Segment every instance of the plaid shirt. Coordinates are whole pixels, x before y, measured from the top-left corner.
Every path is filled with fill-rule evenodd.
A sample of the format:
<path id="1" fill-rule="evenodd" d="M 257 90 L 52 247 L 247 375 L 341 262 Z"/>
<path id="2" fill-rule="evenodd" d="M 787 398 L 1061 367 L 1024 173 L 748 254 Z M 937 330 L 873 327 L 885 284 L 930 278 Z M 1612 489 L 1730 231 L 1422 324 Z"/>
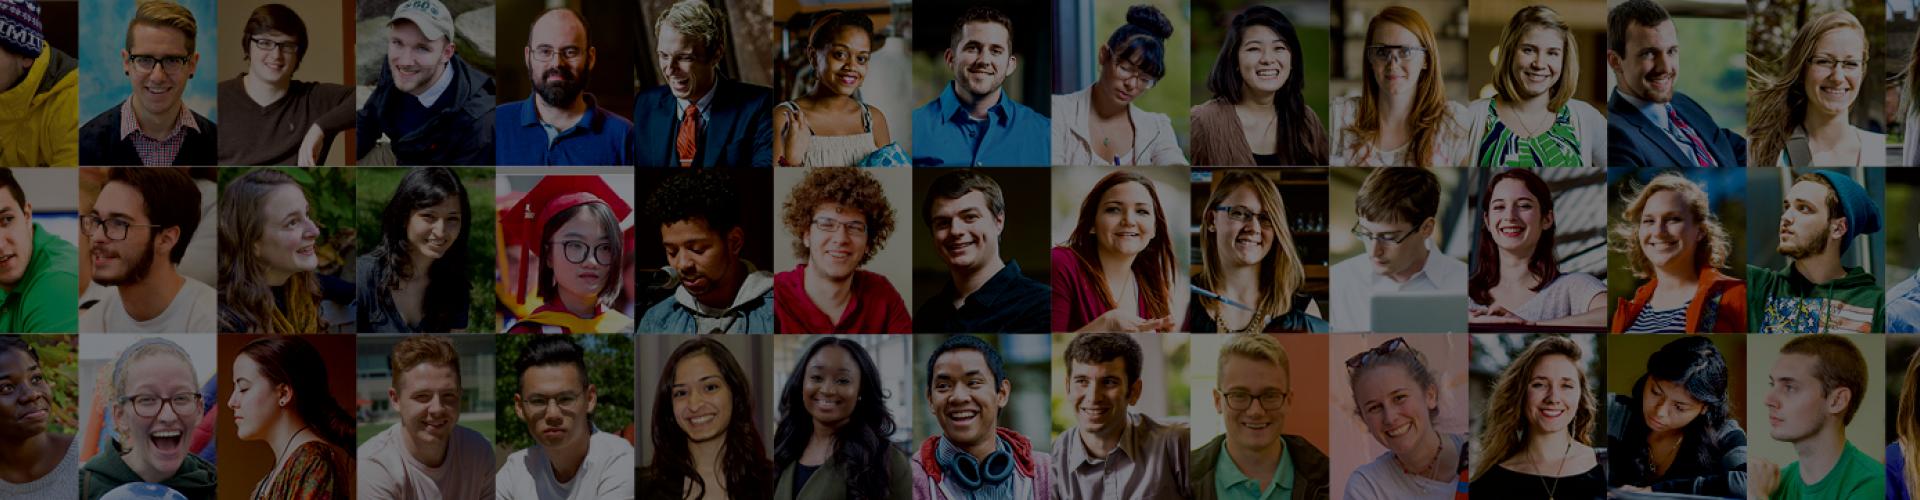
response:
<path id="1" fill-rule="evenodd" d="M 129 97 L 121 106 L 120 135 L 132 143 L 144 166 L 171 166 L 179 153 L 185 138 L 184 129 L 190 128 L 197 132 L 199 129 L 190 109 L 182 103 L 179 107 L 179 115 L 168 136 L 164 139 L 154 139 L 141 131 Z"/>

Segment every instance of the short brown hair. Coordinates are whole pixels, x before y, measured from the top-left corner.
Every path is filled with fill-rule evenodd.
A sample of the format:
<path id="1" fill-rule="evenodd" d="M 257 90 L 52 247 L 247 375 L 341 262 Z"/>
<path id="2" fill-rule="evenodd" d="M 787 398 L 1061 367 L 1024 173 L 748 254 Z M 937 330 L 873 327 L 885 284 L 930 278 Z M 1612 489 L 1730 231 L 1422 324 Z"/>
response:
<path id="1" fill-rule="evenodd" d="M 1063 357 L 1068 366 L 1068 381 L 1071 382 L 1072 363 L 1092 364 L 1096 365 L 1117 359 L 1123 360 L 1128 385 L 1139 380 L 1143 358 L 1142 348 L 1137 341 L 1127 334 L 1117 333 L 1087 333 L 1076 335 L 1068 344 Z"/>
<path id="2" fill-rule="evenodd" d="M 402 374 L 416 366 L 429 363 L 448 367 L 454 373 L 457 384 L 460 378 L 459 355 L 453 345 L 447 338 L 439 336 L 421 335 L 407 338 L 396 344 L 387 359 L 394 389 L 398 389 Z"/>
<path id="3" fill-rule="evenodd" d="M 137 6 L 134 18 L 129 22 L 125 42 L 125 49 L 130 52 L 133 50 L 132 41 L 134 27 L 142 25 L 159 28 L 168 28 L 180 31 L 186 37 L 185 47 L 190 54 L 196 52 L 197 23 L 191 11 L 178 3 L 162 0 L 143 0 Z"/>
<path id="4" fill-rule="evenodd" d="M 1440 185 L 1436 175 L 1428 169 L 1413 167 L 1386 167 L 1375 169 L 1363 182 L 1355 202 L 1356 212 L 1360 217 L 1372 222 L 1383 223 L 1405 222 L 1412 225 L 1417 230 L 1424 221 L 1435 216 L 1438 210 Z"/>
<path id="5" fill-rule="evenodd" d="M 1837 189 L 1826 176 L 1815 173 L 1805 173 L 1795 177 L 1792 184 L 1797 184 L 1803 182 L 1813 182 L 1827 188 L 1828 192 L 1825 201 L 1829 219 L 1844 217 L 1837 195 Z"/>
<path id="6" fill-rule="evenodd" d="M 949 48 L 956 48 L 964 31 L 965 25 L 978 22 L 1000 24 L 1008 31 L 1010 45 L 1014 34 L 1011 19 L 1004 13 L 990 6 L 980 5 L 968 8 L 953 23 L 950 35 L 950 43 Z M 1012 51 L 1012 46 L 1007 48 Z"/>
<path id="7" fill-rule="evenodd" d="M 1823 396 L 1838 388 L 1847 388 L 1850 392 L 1850 397 L 1843 418 L 1843 424 L 1850 424 L 1867 394 L 1866 389 L 1868 370 L 1863 354 L 1854 343 L 1837 334 L 1809 334 L 1794 337 L 1780 349 L 1780 354 L 1796 354 L 1812 356 L 1818 361 L 1814 376 L 1820 381 Z"/>
<path id="8" fill-rule="evenodd" d="M 795 256 L 804 261 L 808 254 L 805 236 L 813 221 L 814 210 L 821 204 L 834 203 L 861 213 L 866 217 L 868 244 L 867 252 L 860 258 L 859 265 L 864 265 L 883 248 L 886 240 L 894 230 L 894 211 L 888 202 L 883 185 L 872 175 L 857 167 L 810 168 L 803 179 L 793 188 L 783 206 L 784 214 L 783 221 L 794 240 L 791 246 Z"/>
<path id="9" fill-rule="evenodd" d="M 998 217 L 1004 216 L 1005 208 L 1004 194 L 999 184 L 991 177 L 979 171 L 971 169 L 961 169 L 944 174 L 934 180 L 925 193 L 922 210 L 923 223 L 932 227 L 932 207 L 937 200 L 956 200 L 974 191 L 982 193 L 985 202 L 992 215 Z"/>

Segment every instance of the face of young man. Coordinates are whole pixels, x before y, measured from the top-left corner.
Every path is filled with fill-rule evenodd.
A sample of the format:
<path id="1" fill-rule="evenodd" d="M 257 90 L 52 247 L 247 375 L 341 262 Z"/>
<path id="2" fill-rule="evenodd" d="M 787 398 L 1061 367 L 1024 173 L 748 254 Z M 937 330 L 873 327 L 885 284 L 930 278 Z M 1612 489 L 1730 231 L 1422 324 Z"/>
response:
<path id="1" fill-rule="evenodd" d="M 1362 230 L 1378 237 L 1388 237 L 1388 242 L 1369 239 L 1362 240 L 1375 273 L 1386 276 L 1409 276 L 1425 265 L 1426 255 L 1425 240 L 1431 233 L 1431 225 L 1417 225 L 1405 222 L 1383 223 L 1363 219 L 1358 222 Z"/>
<path id="2" fill-rule="evenodd" d="M 181 96 L 197 65 L 198 55 L 188 50 L 188 37 L 179 30 L 138 23 L 130 31 L 129 48 L 122 51 L 123 69 L 130 82 L 134 104 L 138 109 L 156 117 L 167 118 L 176 116 L 182 103 Z M 151 68 L 143 69 L 134 60 L 152 57 L 155 61 Z M 167 60 L 177 61 L 168 65 Z"/>
<path id="3" fill-rule="evenodd" d="M 984 355 L 980 351 L 969 349 L 957 349 L 943 353 L 933 361 L 932 374 L 927 394 L 929 405 L 946 439 L 962 450 L 995 442 L 998 412 L 1009 401 L 1011 385 L 1010 381 L 994 382 L 995 376 Z"/>
<path id="4" fill-rule="evenodd" d="M 0 188 L 0 287 L 9 290 L 18 285 L 31 261 L 33 228 L 31 204 L 15 199 L 11 190 Z"/>
<path id="5" fill-rule="evenodd" d="M 1780 355 L 1769 373 L 1769 390 L 1765 399 L 1770 426 L 1768 435 L 1773 439 L 1786 442 L 1798 442 L 1816 435 L 1828 425 L 1840 425 L 1839 414 L 1845 410 L 1848 398 L 1852 397 L 1845 388 L 1824 389 L 1816 374 L 1820 362 L 1817 357 L 1804 354 L 1790 353 Z"/>
<path id="6" fill-rule="evenodd" d="M 1216 409 L 1221 414 L 1228 442 L 1238 449 L 1279 452 L 1274 447 L 1279 443 L 1286 416 L 1290 375 L 1276 363 L 1237 355 L 1228 355 L 1221 360 L 1219 387 L 1213 396 Z M 1271 409 L 1265 408 L 1271 402 L 1278 402 L 1281 406 Z M 1235 408 L 1239 401 L 1244 401 L 1244 408 Z"/>
<path id="7" fill-rule="evenodd" d="M 166 241 L 166 252 L 160 251 L 154 228 L 147 227 L 151 222 L 148 217 L 144 198 L 138 190 L 122 182 L 110 182 L 102 188 L 91 213 L 103 221 L 101 226 L 88 235 L 91 245 L 92 280 L 106 286 L 120 286 L 142 282 L 149 275 L 156 253 L 162 260 L 170 257 L 172 241 Z M 120 240 L 113 240 L 107 227 L 119 223 L 129 224 Z"/>
<path id="8" fill-rule="evenodd" d="M 0 351 L 0 441 L 18 442 L 46 432 L 50 414 L 49 387 L 41 372 L 40 363 L 25 351 L 5 349 Z"/>
<path id="9" fill-rule="evenodd" d="M 985 97 L 997 92 L 1017 66 L 1017 58 L 1013 56 L 1011 48 L 1011 35 L 1007 28 L 999 23 L 982 21 L 968 23 L 962 26 L 957 43 L 946 53 L 946 61 L 954 73 L 955 91 L 970 94 L 975 98 Z"/>
<path id="10" fill-rule="evenodd" d="M 1068 383 L 1069 401 L 1074 406 L 1076 423 L 1083 432 L 1098 434 L 1125 426 L 1127 421 L 1127 409 L 1138 400 L 1142 383 L 1137 380 L 1128 382 L 1124 358 L 1115 358 L 1104 362 L 1093 364 L 1076 361 L 1069 361 L 1070 370 Z"/>
<path id="11" fill-rule="evenodd" d="M 1622 92 L 1652 103 L 1665 103 L 1671 101 L 1675 91 L 1674 85 L 1680 65 L 1680 50 L 1676 28 L 1670 19 L 1652 27 L 1630 22 L 1626 29 L 1625 54 L 1608 53 L 1608 62 L 1615 72 Z"/>
<path id="12" fill-rule="evenodd" d="M 442 450 L 447 446 L 461 409 L 461 392 L 458 373 L 450 366 L 432 363 L 420 363 L 395 376 L 395 386 L 389 389 L 389 400 L 399 412 L 406 437 L 411 443 L 413 449 L 428 450 Z"/>
<path id="13" fill-rule="evenodd" d="M 725 295 L 730 285 L 740 279 L 739 256 L 743 246 L 744 231 L 737 227 L 722 233 L 714 231 L 702 216 L 660 226 L 662 242 L 667 261 L 681 276 L 680 286 L 702 303 L 712 305 L 730 305 L 735 297 Z"/>
<path id="14" fill-rule="evenodd" d="M 998 259 L 998 246 L 1004 226 L 1004 217 L 992 213 L 984 194 L 978 191 L 970 191 L 959 198 L 936 198 L 930 209 L 930 223 L 936 251 L 952 271 L 978 269 Z"/>
<path id="15" fill-rule="evenodd" d="M 655 55 L 657 65 L 666 79 L 670 91 L 676 98 L 697 101 L 713 88 L 718 80 L 717 68 L 718 60 L 701 40 L 685 35 L 667 23 L 660 23 L 657 38 L 660 45 Z"/>
<path id="16" fill-rule="evenodd" d="M 1829 210 L 1826 199 L 1833 194 L 1830 189 L 1818 182 L 1796 182 L 1788 192 L 1784 201 L 1780 218 L 1778 250 L 1782 255 L 1797 259 L 1813 256 L 1824 252 L 1829 244 L 1829 238 L 1838 236 L 1833 220 L 1836 215 Z"/>
<path id="17" fill-rule="evenodd" d="M 530 433 L 537 443 L 548 448 L 564 448 L 572 446 L 584 446 L 590 437 L 589 418 L 595 406 L 595 391 L 578 368 L 570 364 L 554 364 L 529 367 L 521 376 L 520 392 L 516 397 L 515 408 L 520 418 L 528 424 Z"/>
<path id="18" fill-rule="evenodd" d="M 589 44 L 586 27 L 569 11 L 558 10 L 541 17 L 532 27 L 524 56 L 529 72 L 532 76 L 536 95 L 551 106 L 566 107 L 575 103 L 584 89 L 586 79 L 594 62 L 594 54 Z"/>
<path id="19" fill-rule="evenodd" d="M 387 60 L 394 84 L 398 90 L 417 96 L 431 88 L 445 70 L 447 61 L 453 56 L 454 48 L 449 39 L 429 40 L 412 21 L 400 20 L 389 26 L 389 44 L 387 48 Z"/>

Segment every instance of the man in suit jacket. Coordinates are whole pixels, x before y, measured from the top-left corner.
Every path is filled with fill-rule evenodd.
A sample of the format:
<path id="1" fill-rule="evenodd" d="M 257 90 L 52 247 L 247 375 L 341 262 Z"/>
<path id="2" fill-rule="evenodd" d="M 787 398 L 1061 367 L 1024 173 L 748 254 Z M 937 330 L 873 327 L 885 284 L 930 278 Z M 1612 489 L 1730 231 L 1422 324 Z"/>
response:
<path id="1" fill-rule="evenodd" d="M 668 84 L 644 90 L 635 99 L 635 160 L 638 166 L 657 167 L 770 166 L 772 161 L 771 92 L 768 88 L 720 78 L 717 69 L 724 53 L 724 17 L 700 0 L 681 0 L 655 21 L 661 71 Z"/>
<path id="2" fill-rule="evenodd" d="M 1618 84 L 1609 99 L 1609 166 L 1711 166 L 1738 167 L 1747 165 L 1747 140 L 1730 130 L 1721 128 L 1697 102 L 1673 89 L 1680 63 L 1677 33 L 1666 10 L 1651 0 L 1629 0 L 1610 10 L 1608 18 L 1608 64 L 1615 73 Z"/>

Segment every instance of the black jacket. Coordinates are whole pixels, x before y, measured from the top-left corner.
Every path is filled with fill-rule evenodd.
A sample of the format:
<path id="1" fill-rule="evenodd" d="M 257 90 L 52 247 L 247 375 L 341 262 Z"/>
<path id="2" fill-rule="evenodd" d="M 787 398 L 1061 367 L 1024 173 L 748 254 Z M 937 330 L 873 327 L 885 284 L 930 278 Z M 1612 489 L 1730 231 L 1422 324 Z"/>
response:
<path id="1" fill-rule="evenodd" d="M 458 166 L 493 165 L 495 161 L 493 118 L 496 104 L 494 83 L 491 77 L 454 56 L 449 71 L 453 79 L 446 91 L 449 95 L 445 106 L 433 109 L 434 114 L 420 127 L 404 136 L 392 139 L 392 151 L 400 165 L 443 165 Z M 415 97 L 397 89 L 393 84 L 390 64 L 382 64 L 379 82 L 358 115 L 356 134 L 356 158 L 363 158 L 374 148 L 378 139 L 387 135 L 385 114 L 391 106 L 390 100 Z"/>
<path id="2" fill-rule="evenodd" d="M 1683 436 L 1679 451 L 1664 476 L 1654 478 L 1645 437 L 1649 431 L 1640 417 L 1640 404 L 1638 400 L 1623 394 L 1608 394 L 1608 453 L 1610 484 L 1644 486 L 1656 492 L 1735 498 L 1743 497 L 1746 490 L 1747 442 L 1738 422 L 1730 418 L 1711 436 L 1690 434 Z"/>
<path id="3" fill-rule="evenodd" d="M 1328 458 L 1324 453 L 1301 436 L 1293 435 L 1282 435 L 1283 440 L 1294 469 L 1294 484 L 1291 500 L 1328 500 L 1330 496 L 1330 475 Z M 1194 493 L 1194 500 L 1216 500 L 1220 497 L 1215 490 L 1213 476 L 1217 467 L 1222 466 L 1217 461 L 1226 436 L 1224 434 L 1214 438 L 1190 455 L 1189 481 Z"/>
<path id="4" fill-rule="evenodd" d="M 79 131 L 79 164 L 89 166 L 143 166 L 142 162 L 131 140 L 119 134 L 121 121 L 121 106 L 125 105 L 125 101 L 109 108 L 84 124 Z M 172 166 L 214 166 L 217 161 L 217 133 L 214 123 L 200 114 L 189 110 L 199 129 L 185 128 L 182 132 L 186 135 Z"/>

